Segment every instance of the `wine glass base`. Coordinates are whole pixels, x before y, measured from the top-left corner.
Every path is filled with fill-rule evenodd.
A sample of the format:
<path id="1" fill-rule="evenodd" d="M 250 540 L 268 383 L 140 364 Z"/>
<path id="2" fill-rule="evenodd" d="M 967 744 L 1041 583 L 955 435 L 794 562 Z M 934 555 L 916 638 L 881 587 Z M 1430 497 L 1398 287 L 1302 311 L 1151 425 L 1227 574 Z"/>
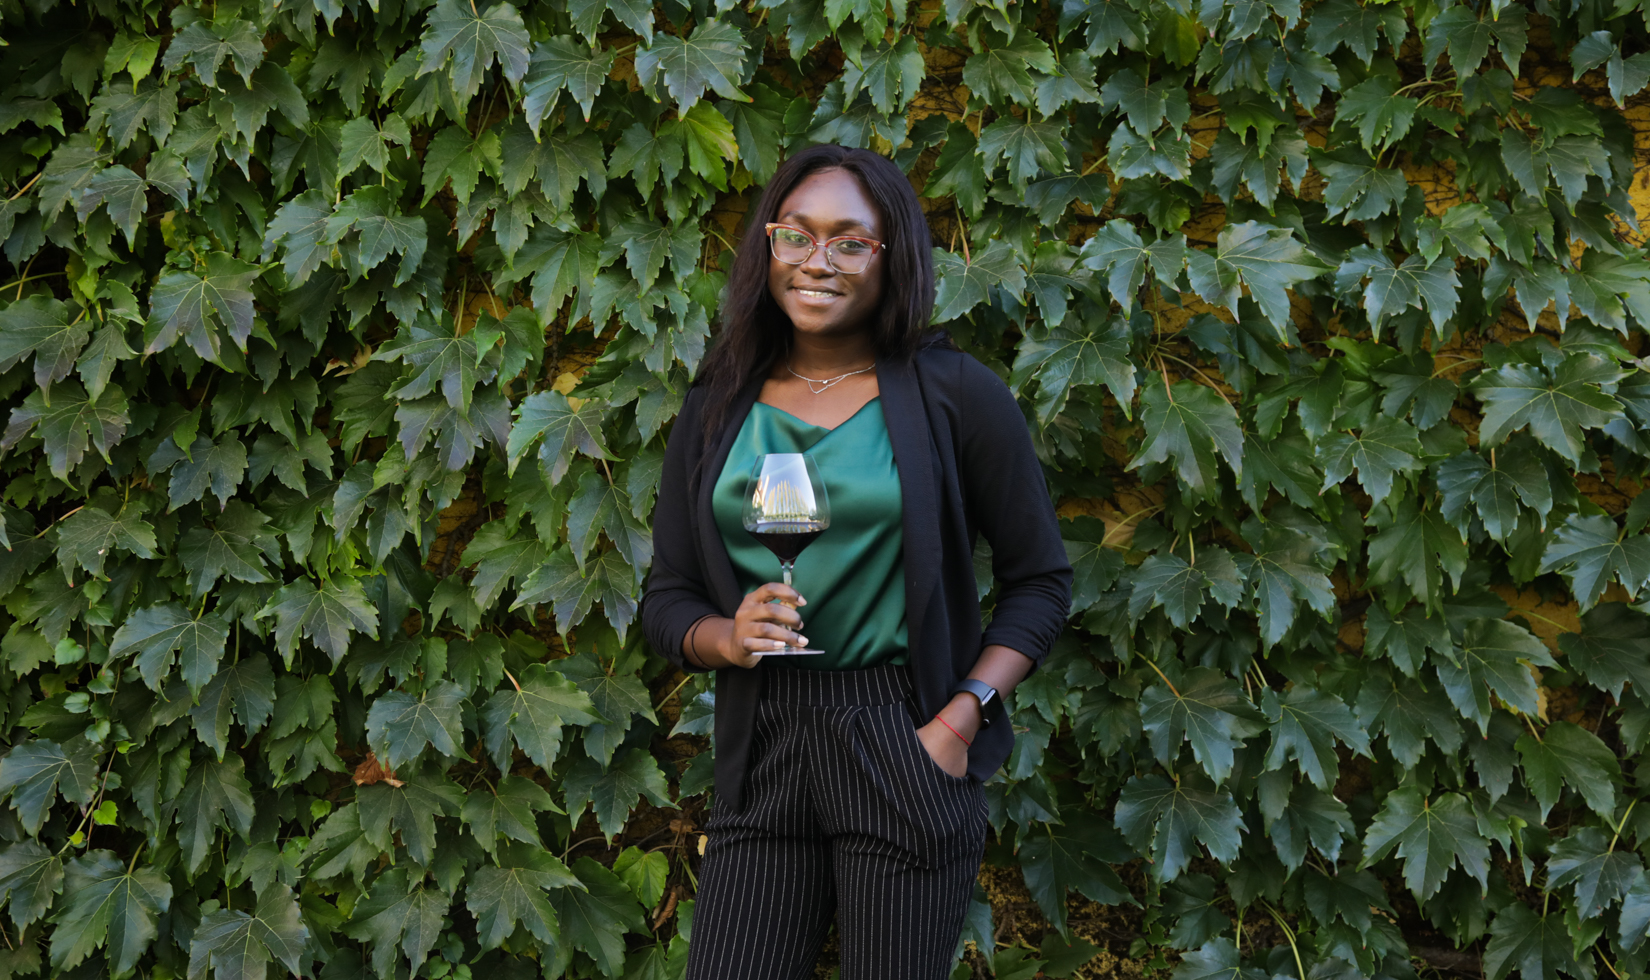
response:
<path id="1" fill-rule="evenodd" d="M 803 647 L 787 646 L 782 648 L 764 651 L 752 651 L 756 656 L 790 656 L 811 655 L 823 653 L 821 649 L 810 647 Z"/>

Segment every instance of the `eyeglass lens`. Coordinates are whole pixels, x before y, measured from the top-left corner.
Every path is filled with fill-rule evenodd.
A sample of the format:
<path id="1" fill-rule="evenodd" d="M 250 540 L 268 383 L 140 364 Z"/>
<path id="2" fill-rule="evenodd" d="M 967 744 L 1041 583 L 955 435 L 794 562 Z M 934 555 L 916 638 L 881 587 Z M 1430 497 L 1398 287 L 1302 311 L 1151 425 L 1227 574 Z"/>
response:
<path id="1" fill-rule="evenodd" d="M 873 247 L 867 243 L 851 239 L 834 240 L 826 249 L 826 258 L 829 265 L 838 273 L 855 274 L 865 270 L 874 251 Z M 808 259 L 816 247 L 815 242 L 799 231 L 777 227 L 770 237 L 774 256 L 787 264 L 800 265 Z"/>

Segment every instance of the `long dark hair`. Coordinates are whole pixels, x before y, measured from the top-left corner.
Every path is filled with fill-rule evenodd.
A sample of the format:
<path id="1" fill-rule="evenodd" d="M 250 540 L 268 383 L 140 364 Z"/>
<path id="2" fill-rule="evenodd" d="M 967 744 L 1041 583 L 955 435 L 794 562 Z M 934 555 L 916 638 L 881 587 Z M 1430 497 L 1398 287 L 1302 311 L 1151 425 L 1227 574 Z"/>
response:
<path id="1" fill-rule="evenodd" d="M 784 161 L 752 210 L 736 254 L 721 307 L 719 332 L 699 371 L 696 384 L 705 387 L 704 436 L 707 444 L 721 428 L 730 405 L 744 387 L 791 349 L 792 324 L 768 291 L 769 248 L 764 224 L 776 220 L 780 204 L 803 179 L 822 170 L 841 169 L 854 175 L 880 211 L 886 244 L 883 300 L 871 334 L 879 359 L 909 359 L 920 346 L 931 316 L 934 288 L 930 233 L 916 194 L 904 173 L 889 159 L 867 150 L 825 144 L 809 147 Z"/>

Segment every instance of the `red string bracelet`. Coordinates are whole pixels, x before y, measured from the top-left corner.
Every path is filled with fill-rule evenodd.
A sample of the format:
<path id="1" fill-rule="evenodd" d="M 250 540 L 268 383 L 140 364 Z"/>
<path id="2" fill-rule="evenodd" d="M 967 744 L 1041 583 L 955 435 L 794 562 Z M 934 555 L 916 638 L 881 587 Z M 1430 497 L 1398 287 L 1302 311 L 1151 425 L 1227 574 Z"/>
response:
<path id="1" fill-rule="evenodd" d="M 964 737 L 940 715 L 936 715 L 934 720 L 937 720 L 961 740 L 965 742 L 965 746 L 971 746 L 971 741 Z"/>

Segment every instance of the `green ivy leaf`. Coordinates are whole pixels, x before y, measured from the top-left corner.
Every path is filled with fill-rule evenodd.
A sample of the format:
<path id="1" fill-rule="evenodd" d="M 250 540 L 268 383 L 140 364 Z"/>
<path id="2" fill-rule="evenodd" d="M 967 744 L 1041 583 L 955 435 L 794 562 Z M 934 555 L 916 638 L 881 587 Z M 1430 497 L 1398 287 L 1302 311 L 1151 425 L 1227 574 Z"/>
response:
<path id="1" fill-rule="evenodd" d="M 860 90 L 868 92 L 877 111 L 887 113 L 902 109 L 916 94 L 927 71 L 914 36 L 906 34 L 893 44 L 884 42 L 862 56 L 857 63 L 853 61 L 844 66 L 844 98 L 851 101 Z"/>
<path id="2" fill-rule="evenodd" d="M 1599 605 L 1581 615 L 1581 632 L 1559 634 L 1558 642 L 1569 663 L 1594 685 L 1619 699 L 1625 683 L 1631 682 L 1635 691 L 1650 691 L 1650 617 L 1623 603 L 1610 602 Z"/>
<path id="3" fill-rule="evenodd" d="M 17 743 L 0 763 L 0 796 L 9 795 L 23 827 L 31 836 L 36 835 L 60 792 L 64 798 L 75 803 L 88 804 L 97 790 L 96 779 L 99 760 L 97 749 L 88 741 L 76 739 L 65 746 L 48 740 L 31 740 Z"/>
<path id="4" fill-rule="evenodd" d="M 507 452 L 512 473 L 532 445 L 539 444 L 539 459 L 547 482 L 553 487 L 565 475 L 574 452 L 600 459 L 612 459 L 603 445 L 601 431 L 602 405 L 596 401 L 573 403 L 563 394 L 553 391 L 541 391 L 527 397 L 516 410 L 516 420 L 508 436 Z"/>
<path id="5" fill-rule="evenodd" d="M 1452 868 L 1458 867 L 1484 886 L 1488 878 L 1489 849 L 1463 796 L 1448 792 L 1428 800 L 1417 787 L 1406 786 L 1390 792 L 1368 828 L 1364 843 L 1366 851 L 1360 870 L 1392 853 L 1402 860 L 1404 882 L 1418 898 L 1425 900 L 1437 892 Z"/>
<path id="6" fill-rule="evenodd" d="M 1368 283 L 1363 292 L 1364 308 L 1378 334 L 1386 318 L 1409 308 L 1422 309 L 1424 303 L 1435 329 L 1442 332 L 1459 304 L 1460 281 L 1452 261 L 1444 260 L 1431 265 L 1422 255 L 1413 255 L 1396 267 L 1385 254 L 1362 245 L 1350 254 L 1336 272 L 1336 288 L 1345 291 L 1367 277 Z"/>
<path id="7" fill-rule="evenodd" d="M 643 750 L 633 748 L 626 751 L 604 769 L 588 758 L 576 763 L 565 781 L 567 812 L 575 822 L 589 804 L 597 819 L 597 827 L 610 838 L 624 827 L 638 798 L 645 798 L 655 805 L 669 807 L 671 803 L 664 775 L 650 754 Z"/>
<path id="8" fill-rule="evenodd" d="M 552 108 L 559 93 L 565 90 L 582 109 L 585 120 L 589 120 L 595 98 L 611 71 L 615 53 L 610 49 L 581 45 L 571 36 L 562 35 L 550 38 L 534 48 L 523 92 L 523 110 L 536 138 L 539 134 L 539 127 Z"/>
<path id="9" fill-rule="evenodd" d="M 149 355 L 170 348 L 181 339 L 201 358 L 216 362 L 220 355 L 220 331 L 227 331 L 233 341 L 244 351 L 254 325 L 252 283 L 260 274 L 260 268 L 221 252 L 212 252 L 206 258 L 204 275 L 193 271 L 176 271 L 163 274 L 154 286 L 143 354 Z"/>
<path id="10" fill-rule="evenodd" d="M 188 871 L 193 874 L 201 868 L 216 844 L 218 830 L 233 831 L 244 839 L 252 831 L 253 803 L 243 761 L 238 755 L 230 754 L 224 758 L 193 763 L 180 794 L 175 802 L 175 816 L 178 827 L 178 842 Z"/>
<path id="11" fill-rule="evenodd" d="M 1143 727 L 1150 738 L 1154 755 L 1163 766 L 1173 765 L 1183 742 L 1191 742 L 1194 757 L 1217 784 L 1225 781 L 1232 769 L 1235 750 L 1244 744 L 1244 739 L 1264 731 L 1261 714 L 1233 681 L 1213 669 L 1198 667 L 1189 671 L 1175 688 L 1157 684 L 1145 690 L 1140 697 L 1140 714 Z"/>
<path id="12" fill-rule="evenodd" d="M 1323 492 L 1341 483 L 1356 469 L 1360 484 L 1375 504 L 1384 501 L 1392 494 L 1398 474 L 1411 475 L 1420 472 L 1422 449 L 1418 432 L 1406 422 L 1382 415 L 1358 433 L 1344 432 L 1333 433 L 1320 440 L 1316 448 L 1317 457 L 1324 467 Z"/>
<path id="13" fill-rule="evenodd" d="M 1542 557 L 1540 572 L 1559 570 L 1570 584 L 1571 590 L 1583 610 L 1591 609 L 1612 581 L 1618 581 L 1631 597 L 1650 581 L 1650 538 L 1643 535 L 1627 535 L 1608 515 L 1573 515 L 1555 529 Z"/>
<path id="14" fill-rule="evenodd" d="M 1190 381 L 1180 381 L 1171 386 L 1147 385 L 1142 389 L 1142 420 L 1146 434 L 1145 442 L 1127 468 L 1134 469 L 1144 464 L 1173 462 L 1175 475 L 1195 494 L 1211 498 L 1217 490 L 1219 470 L 1217 456 L 1224 459 L 1238 477 L 1242 474 L 1244 438 L 1238 427 L 1236 414 L 1231 405 L 1215 390 Z"/>
<path id="15" fill-rule="evenodd" d="M 1018 392 L 1034 379 L 1037 383 L 1035 402 L 1039 423 L 1046 426 L 1061 412 L 1074 386 L 1105 384 L 1127 417 L 1131 417 L 1136 383 L 1134 366 L 1130 359 L 1130 337 L 1127 321 L 1116 317 L 1099 324 L 1078 322 L 1072 325 L 1063 323 L 1043 331 L 1031 331 L 1021 345 L 1009 382 Z"/>
<path id="16" fill-rule="evenodd" d="M 1068 167 L 1064 140 L 1065 128 L 1060 120 L 1033 121 L 1005 115 L 981 130 L 978 145 L 983 164 L 989 171 L 1000 158 L 1006 165 L 1010 183 L 1016 190 L 1023 191 L 1026 183 L 1040 174 L 1059 174 Z"/>
<path id="17" fill-rule="evenodd" d="M 158 917 L 169 910 L 174 888 L 165 875 L 153 867 L 128 869 L 123 861 L 107 850 L 97 850 L 68 860 L 64 882 L 67 900 L 57 919 L 57 927 L 52 936 L 51 963 L 57 969 L 73 968 L 95 949 L 106 946 L 109 976 L 117 978 L 130 974 L 158 935 Z"/>
<path id="18" fill-rule="evenodd" d="M 357 793 L 358 820 L 364 839 L 380 852 L 394 852 L 397 837 L 412 861 L 428 866 L 436 853 L 436 818 L 456 816 L 460 811 L 463 794 L 459 787 L 438 772 L 433 774 L 426 770 L 401 774 L 402 786 L 392 786 L 384 782 L 362 787 Z M 347 834 L 348 828 L 346 823 L 340 830 Z"/>
<path id="19" fill-rule="evenodd" d="M 249 81 L 254 70 L 261 64 L 265 54 L 263 39 L 252 23 L 246 20 L 232 19 L 221 25 L 198 21 L 187 25 L 172 38 L 161 62 L 167 72 L 176 72 L 185 65 L 192 66 L 201 83 L 209 87 L 216 87 L 217 71 L 227 60 L 244 81 Z"/>
<path id="20" fill-rule="evenodd" d="M 142 518 L 142 507 L 129 505 L 113 515 L 99 507 L 88 505 L 58 524 L 57 558 L 66 573 L 79 566 L 95 577 L 103 577 L 105 563 L 117 549 L 144 558 L 154 558 L 157 545 L 154 527 Z"/>
<path id="21" fill-rule="evenodd" d="M 13 409 L 4 436 L 0 438 L 0 449 L 9 450 L 32 432 L 40 438 L 53 476 L 68 482 L 70 470 L 80 465 L 88 448 L 95 448 L 107 461 L 111 449 L 122 440 L 129 422 L 127 396 L 120 387 L 109 387 L 96 397 L 90 397 L 76 381 L 64 381 L 59 384 L 56 399 L 50 402 L 42 391 L 32 392 L 21 405 Z"/>
<path id="22" fill-rule="evenodd" d="M 1214 788 L 1194 774 L 1185 775 L 1175 784 L 1156 774 L 1132 777 L 1123 789 L 1115 811 L 1115 824 L 1138 852 L 1150 855 L 1152 876 L 1161 883 L 1174 880 L 1200 852 L 1199 844 L 1219 862 L 1229 863 L 1238 857 L 1244 823 L 1241 814 L 1228 791 Z"/>
<path id="23" fill-rule="evenodd" d="M 402 214 L 389 188 L 381 185 L 368 185 L 353 192 L 338 203 L 331 216 L 326 219 L 326 245 L 342 246 L 352 278 L 359 278 L 377 267 L 393 253 L 401 256 L 393 283 L 399 286 L 409 280 L 422 260 L 428 243 L 428 232 L 424 218 Z"/>
<path id="24" fill-rule="evenodd" d="M 979 253 L 978 259 L 935 248 L 933 254 L 937 284 L 933 322 L 943 323 L 967 313 L 983 302 L 989 302 L 992 287 L 1000 289 L 1019 300 L 1023 300 L 1025 285 L 1025 272 L 1015 251 L 1006 241 L 995 240 Z"/>
<path id="25" fill-rule="evenodd" d="M 1050 924 L 1066 934 L 1066 906 L 1068 892 L 1075 891 L 1092 901 L 1108 905 L 1137 904 L 1108 863 L 1129 853 L 1111 830 L 1097 823 L 1087 822 L 1069 827 L 1046 824 L 1031 831 L 1019 841 L 1019 856 L 1027 887 Z"/>
<path id="26" fill-rule="evenodd" d="M 1590 974 L 1590 969 L 1577 962 L 1571 935 L 1563 914 L 1556 911 L 1550 915 L 1537 915 L 1521 902 L 1515 902 L 1499 912 L 1489 930 L 1490 937 L 1484 955 L 1484 969 L 1488 980 L 1503 980 L 1515 968 L 1524 980 L 1556 980 L 1560 971 L 1578 980 Z"/>
<path id="27" fill-rule="evenodd" d="M 1616 851 L 1609 836 L 1598 827 L 1577 828 L 1556 844 L 1547 868 L 1553 888 L 1573 887 L 1582 919 L 1594 918 L 1622 897 L 1642 874 L 1642 866 L 1637 856 L 1629 851 Z"/>
<path id="28" fill-rule="evenodd" d="M 1522 759 L 1526 782 L 1540 806 L 1543 820 L 1559 799 L 1562 786 L 1567 785 L 1578 792 L 1590 808 L 1607 820 L 1613 819 L 1617 785 L 1621 780 L 1621 770 L 1615 754 L 1598 736 L 1569 722 L 1555 722 L 1547 727 L 1539 739 L 1530 733 L 1521 736 L 1516 747 Z"/>
<path id="29" fill-rule="evenodd" d="M 1616 383 L 1623 375 L 1618 368 L 1601 358 L 1588 354 L 1575 354 L 1564 359 L 1551 374 L 1532 365 L 1514 362 L 1482 372 L 1468 387 L 1484 405 L 1484 420 L 1479 433 L 1482 445 L 1498 445 L 1511 433 L 1527 426 L 1534 437 L 1572 463 L 1579 465 L 1584 429 L 1600 428 L 1623 415 L 1620 402 L 1602 389 Z"/>
<path id="30" fill-rule="evenodd" d="M 519 924 L 542 942 L 553 947 L 561 941 L 557 914 L 547 894 L 553 890 L 578 890 L 582 883 L 562 862 L 540 848 L 508 843 L 500 849 L 500 866 L 480 868 L 473 873 L 467 887 L 467 907 L 476 918 L 479 930 L 478 939 L 483 949 L 496 947 L 509 937 Z"/>
<path id="31" fill-rule="evenodd" d="M 689 36 L 656 35 L 648 45 L 637 50 L 635 56 L 635 68 L 638 81 L 645 87 L 662 86 L 677 104 L 678 112 L 684 113 L 691 109 L 709 88 L 724 98 L 741 101 L 750 100 L 737 86 L 738 69 L 743 57 L 743 38 L 738 28 L 726 21 L 708 20 L 700 23 Z"/>
<path id="32" fill-rule="evenodd" d="M 1476 722 L 1484 733 L 1487 729 L 1491 707 L 1490 692 L 1519 712 L 1534 716 L 1539 710 L 1537 686 L 1528 666 L 1551 667 L 1557 665 L 1543 643 L 1527 630 L 1515 624 L 1500 620 L 1477 619 L 1468 624 L 1458 656 L 1434 658 L 1440 679 L 1451 700 L 1463 716 Z"/>
<path id="33" fill-rule="evenodd" d="M 1384 75 L 1377 75 L 1347 89 L 1343 94 L 1336 113 L 1336 122 L 1355 126 L 1361 144 L 1366 151 L 1377 152 L 1408 135 L 1420 104 L 1419 100 L 1398 94 L 1397 83 Z"/>
<path id="34" fill-rule="evenodd" d="M 110 645 L 110 657 L 117 657 L 136 650 L 138 667 L 146 684 L 157 692 L 163 690 L 174 664 L 174 653 L 181 669 L 180 673 L 193 695 L 197 695 L 216 672 L 224 653 L 229 631 L 228 625 L 216 612 L 193 617 L 178 603 L 162 603 L 137 611 L 115 632 Z"/>
<path id="35" fill-rule="evenodd" d="M 1035 85 L 1030 74 L 1031 70 L 1049 74 L 1058 73 L 1058 65 L 1049 46 L 1032 32 L 1017 32 L 1005 43 L 992 45 L 985 50 L 970 56 L 964 64 L 963 81 L 970 91 L 991 104 L 1010 100 L 1024 106 L 1034 105 Z"/>
<path id="36" fill-rule="evenodd" d="M 341 931 L 349 937 L 372 943 L 372 962 L 374 971 L 381 975 L 393 973 L 397 966 L 398 952 L 406 957 L 415 974 L 439 941 L 450 906 L 450 899 L 435 888 L 426 887 L 422 882 L 409 882 L 406 869 L 392 866 L 376 879 L 370 893 L 358 902 Z"/>
<path id="37" fill-rule="evenodd" d="M 551 896 L 564 932 L 563 941 L 589 955 L 604 975 L 616 975 L 625 958 L 625 934 L 629 932 L 644 933 L 646 928 L 641 909 L 628 889 L 616 875 L 590 858 L 584 857 L 575 862 L 573 869 L 584 888 L 569 887 L 559 888 Z"/>
<path id="38" fill-rule="evenodd" d="M 1272 743 L 1265 762 L 1267 771 L 1280 769 L 1290 758 L 1295 759 L 1302 773 L 1319 789 L 1329 790 L 1340 774 L 1335 745 L 1338 740 L 1352 751 L 1367 758 L 1371 757 L 1368 735 L 1346 704 L 1332 694 L 1296 685 L 1280 698 L 1270 687 L 1264 691 L 1262 706 L 1271 728 Z"/>
<path id="39" fill-rule="evenodd" d="M 467 101 L 477 93 L 488 70 L 496 61 L 502 73 L 513 85 L 521 82 L 529 67 L 531 40 L 517 8 L 502 0 L 480 10 L 475 5 L 456 0 L 437 0 L 420 43 L 424 60 L 417 73 L 421 76 L 444 67 L 451 55 L 450 79 L 454 93 Z"/>
<path id="40" fill-rule="evenodd" d="M 1288 230 L 1253 222 L 1222 227 L 1214 253 L 1192 250 L 1187 253 L 1188 272 L 1193 289 L 1208 302 L 1224 305 L 1237 316 L 1240 286 L 1246 286 L 1266 319 L 1271 322 L 1280 340 L 1287 343 L 1286 326 L 1291 320 L 1287 288 L 1316 276 L 1327 270 Z"/>
<path id="41" fill-rule="evenodd" d="M 517 776 L 506 776 L 499 780 L 491 792 L 473 791 L 466 795 L 461 814 L 464 823 L 470 826 L 475 837 L 490 854 L 496 852 L 499 838 L 504 837 L 538 847 L 542 846 L 535 813 L 545 811 L 562 812 L 543 788 L 529 779 Z"/>
<path id="42" fill-rule="evenodd" d="M 1436 510 L 1421 511 L 1412 497 L 1400 496 L 1392 505 L 1379 507 L 1372 513 L 1370 521 L 1378 530 L 1370 540 L 1368 553 L 1369 583 L 1375 586 L 1386 586 L 1401 582 L 1408 586 L 1411 594 L 1425 602 L 1429 611 L 1441 608 L 1446 574 L 1458 589 L 1467 567 L 1468 553 L 1465 537 Z"/>
<path id="43" fill-rule="evenodd" d="M 299 580 L 278 590 L 256 614 L 256 618 L 276 617 L 275 635 L 277 647 L 288 660 L 292 656 L 300 633 L 330 655 L 335 665 L 341 660 L 348 647 L 350 632 L 361 632 L 374 639 L 378 638 L 379 612 L 368 601 L 360 584 L 352 579 L 324 583 L 318 590 L 309 580 Z"/>
<path id="44" fill-rule="evenodd" d="M 496 692 L 481 709 L 480 716 L 485 728 L 487 747 L 499 768 L 507 769 L 511 755 L 511 739 L 538 766 L 548 768 L 553 765 L 559 752 L 562 728 L 568 724 L 594 724 L 601 718 L 588 695 L 558 673 L 534 664 L 512 685 L 513 689 Z"/>
<path id="45" fill-rule="evenodd" d="M 644 855 L 638 848 L 631 846 L 622 851 L 615 860 L 612 870 L 630 889 L 644 907 L 656 907 L 663 897 L 670 872 L 669 859 L 660 851 L 650 851 Z"/>
<path id="46" fill-rule="evenodd" d="M 61 859 L 36 841 L 26 840 L 9 845 L 0 855 L 0 903 L 10 902 L 10 913 L 15 924 L 21 929 L 36 921 L 44 918 L 63 889 L 64 867 Z"/>
<path id="47" fill-rule="evenodd" d="M 91 324 L 83 310 L 71 317 L 68 305 L 47 296 L 35 295 L 11 304 L 0 311 L 0 371 L 8 370 L 26 357 L 32 357 L 34 379 L 45 397 L 49 397 L 51 384 L 67 376 L 89 339 Z"/>
<path id="48" fill-rule="evenodd" d="M 202 979 L 210 968 L 218 978 L 250 978 L 264 975 L 268 964 L 273 958 L 295 974 L 302 972 L 306 942 L 309 934 L 294 896 L 283 887 L 267 891 L 261 896 L 254 912 L 226 909 L 213 912 L 203 917 L 190 945 L 189 976 Z"/>
<path id="49" fill-rule="evenodd" d="M 369 744 L 388 767 L 397 768 L 416 759 L 428 745 L 444 756 L 455 757 L 461 755 L 459 742 L 463 735 L 459 708 L 465 697 L 463 691 L 451 681 L 441 681 L 418 697 L 399 691 L 392 691 L 379 696 L 368 711 L 365 724 Z"/>

